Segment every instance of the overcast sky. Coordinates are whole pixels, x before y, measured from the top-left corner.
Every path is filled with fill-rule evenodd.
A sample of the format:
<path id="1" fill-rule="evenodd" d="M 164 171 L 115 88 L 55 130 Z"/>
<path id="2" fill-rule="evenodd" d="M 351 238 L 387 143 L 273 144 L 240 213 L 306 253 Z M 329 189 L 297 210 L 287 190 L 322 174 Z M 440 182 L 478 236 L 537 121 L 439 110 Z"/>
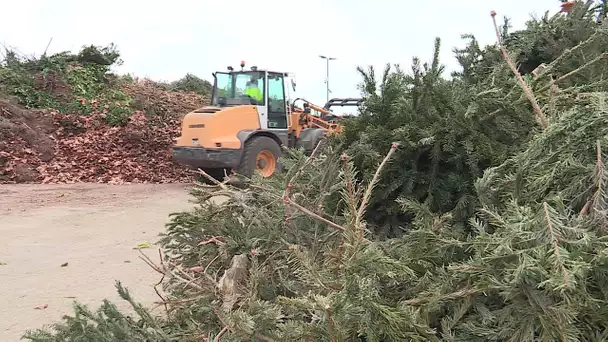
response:
<path id="1" fill-rule="evenodd" d="M 52 37 L 49 53 L 67 50 L 76 50 L 87 44 L 105 45 L 116 43 L 126 63 L 116 71 L 159 80 L 175 80 L 189 72 L 209 80 L 213 70 L 224 70 L 227 65 L 237 66 L 241 60 L 261 68 L 294 72 L 297 77 L 297 95 L 320 104 L 325 103 L 325 61 L 319 58 L 320 54 L 338 58 L 330 63 L 330 85 L 333 97 L 360 96 L 356 86 L 360 80 L 355 67 L 373 65 L 381 69 L 388 62 L 408 67 L 414 55 L 426 61 L 431 57 L 434 37 L 442 37 L 441 61 L 450 71 L 456 67 L 451 48 L 463 45 L 460 34 L 473 33 L 483 44 L 496 41 L 489 12 L 496 9 L 499 18 L 510 17 L 515 28 L 521 28 L 531 15 L 542 16 L 547 9 L 552 14 L 559 10 L 560 0 L 442 0 L 432 1 L 390 0 L 308 0 L 304 1 L 268 0 L 247 1 L 241 0 L 175 0 L 171 1 L 113 0 L 89 2 L 81 0 L 0 0 L 3 15 L 0 21 L 0 42 L 13 47 L 26 54 L 41 54 Z"/>

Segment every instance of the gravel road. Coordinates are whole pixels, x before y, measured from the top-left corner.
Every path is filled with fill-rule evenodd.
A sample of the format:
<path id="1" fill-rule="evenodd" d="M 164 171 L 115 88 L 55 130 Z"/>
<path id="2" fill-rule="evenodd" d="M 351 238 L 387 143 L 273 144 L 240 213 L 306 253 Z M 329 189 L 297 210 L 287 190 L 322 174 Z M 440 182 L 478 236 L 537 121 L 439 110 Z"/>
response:
<path id="1" fill-rule="evenodd" d="M 151 286 L 161 278 L 138 257 L 139 252 L 133 247 L 147 241 L 154 244 L 168 219 L 169 213 L 192 208 L 185 185 L 106 185 L 80 184 L 75 185 L 0 185 L 0 293 L 3 298 L 0 308 L 0 341 L 18 341 L 25 331 L 58 321 L 64 314 L 70 314 L 74 299 L 96 310 L 104 298 L 112 300 L 122 308 L 127 308 L 117 295 L 114 286 L 115 280 L 120 280 L 130 291 L 136 300 L 151 306 L 158 298 Z M 141 250 L 157 261 L 157 247 Z"/>

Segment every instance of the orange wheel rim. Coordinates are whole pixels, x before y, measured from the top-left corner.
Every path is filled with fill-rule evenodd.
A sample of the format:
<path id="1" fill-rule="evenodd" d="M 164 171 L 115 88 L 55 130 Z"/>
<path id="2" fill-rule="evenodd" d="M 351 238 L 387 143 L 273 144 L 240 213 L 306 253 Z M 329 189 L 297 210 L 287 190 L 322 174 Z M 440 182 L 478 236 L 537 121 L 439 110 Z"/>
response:
<path id="1" fill-rule="evenodd" d="M 263 150 L 257 155 L 256 160 L 256 167 L 257 171 L 261 173 L 264 177 L 268 177 L 272 175 L 276 170 L 277 162 L 274 156 L 271 152 L 267 150 Z"/>

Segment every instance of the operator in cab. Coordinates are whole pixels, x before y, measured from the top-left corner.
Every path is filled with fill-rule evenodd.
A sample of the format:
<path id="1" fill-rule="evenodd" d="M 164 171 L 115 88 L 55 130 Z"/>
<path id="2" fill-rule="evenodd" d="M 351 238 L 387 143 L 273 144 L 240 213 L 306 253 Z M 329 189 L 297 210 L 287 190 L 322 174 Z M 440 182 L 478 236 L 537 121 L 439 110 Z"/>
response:
<path id="1" fill-rule="evenodd" d="M 247 83 L 246 87 L 245 94 L 254 100 L 255 100 L 257 105 L 261 105 L 263 102 L 263 95 L 262 91 L 258 88 L 257 83 L 257 78 L 253 78 Z"/>

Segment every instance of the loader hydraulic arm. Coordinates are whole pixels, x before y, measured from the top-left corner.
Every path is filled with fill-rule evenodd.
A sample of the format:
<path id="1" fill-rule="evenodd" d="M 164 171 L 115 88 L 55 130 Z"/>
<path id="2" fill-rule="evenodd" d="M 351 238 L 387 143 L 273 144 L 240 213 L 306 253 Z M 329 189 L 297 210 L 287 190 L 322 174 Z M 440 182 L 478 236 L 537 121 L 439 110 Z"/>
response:
<path id="1" fill-rule="evenodd" d="M 331 121 L 330 116 L 333 114 L 328 109 L 318 106 L 304 99 L 298 98 L 292 102 L 292 113 L 300 113 L 298 123 L 299 128 L 295 129 L 298 133 L 301 129 L 310 128 L 318 128 L 330 132 L 339 133 L 342 129 L 341 125 Z M 296 107 L 295 103 L 299 100 L 303 102 L 303 108 Z M 312 109 L 320 113 L 320 115 L 313 115 L 311 111 Z"/>
<path id="2" fill-rule="evenodd" d="M 298 107 L 295 105 L 297 101 L 302 101 L 303 103 L 303 109 L 299 109 L 301 110 L 305 113 L 310 113 L 310 109 L 316 110 L 316 111 L 320 112 L 322 116 L 326 115 L 330 113 L 330 110 L 316 105 L 307 100 L 306 100 L 302 98 L 296 98 L 292 103 L 292 111 L 297 109 Z"/>

